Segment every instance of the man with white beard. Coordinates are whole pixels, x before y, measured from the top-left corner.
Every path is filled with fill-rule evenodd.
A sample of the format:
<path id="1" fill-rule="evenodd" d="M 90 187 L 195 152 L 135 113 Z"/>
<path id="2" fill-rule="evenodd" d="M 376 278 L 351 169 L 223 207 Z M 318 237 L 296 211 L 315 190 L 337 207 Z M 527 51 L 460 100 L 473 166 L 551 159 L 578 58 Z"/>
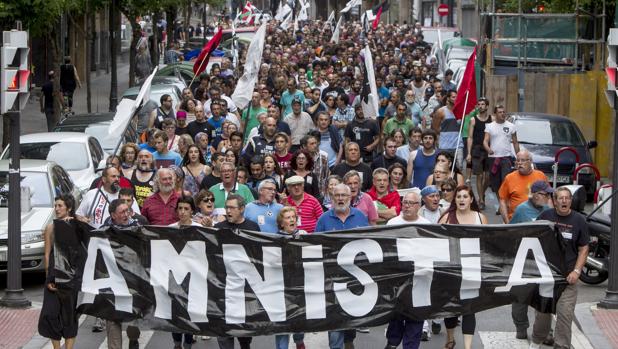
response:
<path id="1" fill-rule="evenodd" d="M 141 213 L 152 225 L 169 225 L 178 221 L 178 217 L 176 211 L 176 207 L 179 196 L 174 189 L 175 179 L 175 172 L 168 168 L 161 168 L 156 173 L 154 179 L 155 184 L 153 185 L 154 193 L 145 200 Z"/>

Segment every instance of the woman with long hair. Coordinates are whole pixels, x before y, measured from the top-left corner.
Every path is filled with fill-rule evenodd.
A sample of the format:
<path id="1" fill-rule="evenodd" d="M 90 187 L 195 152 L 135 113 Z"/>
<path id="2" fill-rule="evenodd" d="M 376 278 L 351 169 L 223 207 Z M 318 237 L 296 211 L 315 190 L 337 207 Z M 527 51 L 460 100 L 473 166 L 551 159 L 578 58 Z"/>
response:
<path id="1" fill-rule="evenodd" d="M 327 107 L 327 111 L 331 119 L 336 112 L 337 110 L 335 99 L 335 97 L 330 95 L 326 97 L 325 102 L 325 103 Z"/>
<path id="2" fill-rule="evenodd" d="M 228 162 L 232 163 L 236 166 L 240 165 L 239 164 L 240 157 L 231 149 L 229 149 L 225 152 L 225 156 L 226 162 Z"/>
<path id="3" fill-rule="evenodd" d="M 130 179 L 136 166 L 137 154 L 139 151 L 139 147 L 134 143 L 126 143 L 121 147 L 120 156 L 122 170 L 123 176 Z"/>
<path id="4" fill-rule="evenodd" d="M 472 190 L 469 186 L 464 185 L 456 188 L 454 197 L 448 210 L 442 216 L 439 221 L 440 224 L 461 224 L 474 225 L 489 224 L 485 215 L 481 213 Z M 474 335 L 476 323 L 475 314 L 463 314 L 461 324 L 464 341 L 464 349 L 470 349 L 472 346 L 472 340 Z M 458 317 L 444 318 L 447 337 L 447 341 L 444 347 L 446 349 L 451 349 L 455 347 L 454 330 L 458 322 Z"/>
<path id="5" fill-rule="evenodd" d="M 401 128 L 397 128 L 391 132 L 391 135 L 395 141 L 398 148 L 405 144 L 406 144 L 406 136 L 404 132 Z"/>
<path id="6" fill-rule="evenodd" d="M 263 158 L 264 160 L 264 173 L 269 177 L 273 178 L 275 180 L 279 193 L 283 188 L 283 180 L 282 176 L 283 174 L 281 169 L 273 154 L 265 154 Z"/>
<path id="7" fill-rule="evenodd" d="M 402 164 L 398 163 L 395 163 L 388 168 L 390 184 L 390 186 L 393 190 L 403 189 L 407 188 L 406 174 L 406 170 Z"/>
<path id="8" fill-rule="evenodd" d="M 185 111 L 187 115 L 186 116 L 187 121 L 185 122 L 189 123 L 196 120 L 195 113 L 195 109 L 198 103 L 196 100 L 192 99 L 186 99 L 180 104 L 180 108 L 178 109 Z"/>
<path id="9" fill-rule="evenodd" d="M 52 345 L 54 349 L 61 349 L 60 340 L 65 337 L 65 348 L 69 349 L 73 349 L 78 329 L 78 317 L 75 310 L 77 303 L 77 290 L 71 290 L 70 297 L 66 292 L 62 298 L 57 295 L 57 289 L 55 284 L 54 253 L 53 247 L 54 241 L 54 223 L 50 223 L 44 230 L 44 262 L 46 273 L 46 278 L 44 290 L 43 305 L 39 316 L 38 331 L 41 336 L 51 339 Z M 70 195 L 60 195 L 54 199 L 54 205 L 55 219 L 67 222 L 71 220 L 75 217 L 75 211 L 76 207 L 74 198 Z M 56 224 L 63 224 L 59 222 Z"/>
<path id="10" fill-rule="evenodd" d="M 191 196 L 191 192 L 187 190 L 184 189 L 185 178 L 185 174 L 182 168 L 173 165 L 168 168 L 172 169 L 175 173 L 176 177 L 174 187 L 174 191 L 180 196 Z"/>
<path id="11" fill-rule="evenodd" d="M 304 186 L 304 191 L 309 194 L 317 198 L 321 197 L 318 180 L 317 176 L 312 172 L 314 163 L 312 157 L 306 149 L 298 149 L 293 155 L 291 161 L 291 170 L 284 176 L 284 183 L 287 178 L 297 175 L 304 178 L 305 181 Z"/>
<path id="12" fill-rule="evenodd" d="M 231 142 L 231 134 L 238 131 L 238 127 L 230 121 L 225 120 L 222 126 L 223 131 L 222 135 L 218 136 L 213 143 L 213 147 L 216 147 L 217 152 L 224 152 L 228 149 L 232 149 Z"/>
<path id="13" fill-rule="evenodd" d="M 452 201 L 455 195 L 455 191 L 457 184 L 454 179 L 449 177 L 440 184 L 439 189 L 442 197 L 440 201 L 439 205 L 442 209 L 446 210 L 449 208 Z"/>
<path id="14" fill-rule="evenodd" d="M 190 192 L 192 196 L 197 194 L 200 188 L 200 185 L 203 179 L 206 175 L 207 167 L 202 153 L 197 145 L 194 144 L 189 146 L 185 156 L 183 157 L 182 168 L 185 174 L 184 189 Z"/>

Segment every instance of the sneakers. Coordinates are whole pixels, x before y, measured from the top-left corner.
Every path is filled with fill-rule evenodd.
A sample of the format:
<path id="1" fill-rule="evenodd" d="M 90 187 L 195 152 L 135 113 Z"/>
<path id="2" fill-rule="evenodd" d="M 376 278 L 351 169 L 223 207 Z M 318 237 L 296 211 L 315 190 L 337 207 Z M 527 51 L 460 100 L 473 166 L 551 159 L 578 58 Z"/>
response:
<path id="1" fill-rule="evenodd" d="M 527 335 L 527 330 L 523 329 L 524 330 L 517 330 L 516 334 L 516 338 L 519 339 L 524 340 L 528 338 Z"/>
<path id="2" fill-rule="evenodd" d="M 423 331 L 421 337 L 421 341 L 425 341 L 423 342 L 429 341 L 430 337 L 428 332 L 427 331 Z"/>
<path id="3" fill-rule="evenodd" d="M 99 318 L 95 318 L 95 320 L 94 324 L 92 328 L 92 332 L 96 333 L 103 332 L 105 328 L 105 321 Z"/>
<path id="4" fill-rule="evenodd" d="M 433 334 L 439 334 L 441 330 L 441 324 L 437 322 L 432 321 L 431 324 L 431 330 Z"/>
<path id="5" fill-rule="evenodd" d="M 370 329 L 368 328 L 359 328 L 358 327 L 357 332 L 364 333 L 370 333 Z"/>
<path id="6" fill-rule="evenodd" d="M 554 340 L 553 333 L 549 332 L 551 333 L 544 339 L 542 343 L 543 345 L 552 346 L 554 345 Z"/>
<path id="7" fill-rule="evenodd" d="M 200 339 L 203 340 L 209 340 L 213 337 L 207 336 L 200 336 Z"/>

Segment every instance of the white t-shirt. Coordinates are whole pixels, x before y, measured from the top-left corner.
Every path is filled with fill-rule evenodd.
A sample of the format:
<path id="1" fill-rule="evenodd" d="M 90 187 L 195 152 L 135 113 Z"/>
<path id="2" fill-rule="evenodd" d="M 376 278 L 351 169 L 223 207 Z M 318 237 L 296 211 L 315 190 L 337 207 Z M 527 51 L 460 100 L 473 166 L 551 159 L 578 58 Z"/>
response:
<path id="1" fill-rule="evenodd" d="M 515 155 L 511 141 L 512 139 L 512 135 L 516 134 L 516 129 L 515 125 L 507 121 L 503 123 L 492 122 L 485 125 L 485 133 L 490 134 L 489 144 L 494 153 L 488 157 L 509 157 Z"/>
<path id="2" fill-rule="evenodd" d="M 119 193 L 109 193 L 101 186 L 101 190 L 95 189 L 90 190 L 84 195 L 80 205 L 76 212 L 77 215 L 91 218 L 90 225 L 96 229 L 100 228 L 109 216 L 109 205 L 113 200 L 118 199 Z M 135 200 L 134 200 L 131 208 L 135 213 L 140 214 L 140 210 Z"/>
<path id="3" fill-rule="evenodd" d="M 170 227 L 174 227 L 179 228 L 179 222 L 177 222 L 167 225 Z M 202 225 L 194 221 L 192 221 L 191 226 L 198 226 L 202 227 Z"/>
<path id="4" fill-rule="evenodd" d="M 420 216 L 428 220 L 430 223 L 437 224 L 439 220 L 443 213 L 443 212 L 440 208 L 436 209 L 438 210 L 432 211 L 426 208 L 426 206 L 423 206 L 419 211 L 419 216 Z"/>
<path id="5" fill-rule="evenodd" d="M 386 225 L 392 225 L 413 224 L 431 224 L 431 222 L 423 217 L 418 215 L 418 219 L 414 221 L 407 221 L 404 219 L 402 214 L 400 214 L 400 215 L 389 220 Z"/>

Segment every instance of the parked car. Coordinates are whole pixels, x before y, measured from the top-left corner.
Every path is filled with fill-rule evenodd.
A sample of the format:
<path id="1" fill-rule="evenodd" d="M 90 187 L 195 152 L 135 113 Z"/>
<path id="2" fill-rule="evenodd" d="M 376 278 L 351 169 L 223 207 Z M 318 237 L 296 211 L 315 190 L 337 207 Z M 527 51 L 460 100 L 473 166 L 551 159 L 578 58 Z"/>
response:
<path id="1" fill-rule="evenodd" d="M 576 123 L 564 116 L 547 114 L 525 112 L 527 113 L 515 113 L 510 116 L 510 120 L 517 126 L 517 137 L 520 144 L 531 153 L 535 168 L 545 173 L 550 183 L 554 181 L 553 166 L 556 152 L 563 147 L 573 147 L 579 156 L 579 163 L 594 163 L 589 150 L 597 146 L 597 142 L 593 140 L 587 142 Z M 557 185 L 572 184 L 576 160 L 575 156 L 569 152 L 563 152 L 559 159 L 558 168 Z M 595 175 L 592 169 L 584 168 L 579 174 L 579 184 L 583 185 L 589 198 L 593 196 L 596 189 Z"/>
<path id="2" fill-rule="evenodd" d="M 105 162 L 108 155 L 102 148 L 98 140 L 94 137 L 84 133 L 68 132 L 50 132 L 46 133 L 37 133 L 20 136 L 20 147 L 21 159 L 45 160 L 52 161 L 62 165 L 64 169 L 68 172 L 73 182 L 83 192 L 89 189 L 92 182 L 98 175 L 97 171 L 105 167 Z M 10 145 L 5 148 L 0 158 L 1 160 L 10 159 Z"/>
<path id="3" fill-rule="evenodd" d="M 152 85 L 174 85 L 179 88 L 178 89 L 182 91 L 183 89 L 187 87 L 187 84 L 184 79 L 181 78 L 177 76 L 165 76 L 155 75 L 152 80 Z M 144 84 L 142 83 L 138 85 L 140 87 Z"/>
<path id="4" fill-rule="evenodd" d="M 55 132 L 82 132 L 97 138 L 97 139 L 106 153 L 112 154 L 120 140 L 120 146 L 129 142 L 137 143 L 138 137 L 134 123 L 131 123 L 122 137 L 118 135 L 109 135 L 108 130 L 115 113 L 103 113 L 101 114 L 82 114 L 73 116 L 66 118 L 57 124 L 53 130 Z"/>
<path id="5" fill-rule="evenodd" d="M 474 49 L 474 47 L 452 47 L 446 54 L 446 58 L 447 66 L 451 60 L 461 60 L 465 62 L 467 62 L 467 61 L 472 54 Z"/>
<path id="6" fill-rule="evenodd" d="M 181 90 L 177 86 L 173 85 L 152 85 L 150 91 L 150 99 L 156 102 L 159 107 L 160 105 L 160 99 L 162 95 L 167 94 L 171 96 L 172 100 L 172 107 L 175 111 L 177 105 L 182 101 Z M 128 89 L 123 92 L 122 98 L 127 98 L 132 100 L 136 99 L 140 91 L 141 87 L 136 86 Z"/>
<path id="7" fill-rule="evenodd" d="M 21 219 L 21 265 L 22 271 L 33 272 L 44 272 L 44 241 L 43 232 L 46 226 L 54 220 L 54 198 L 61 194 L 69 194 L 74 197 L 77 205 L 81 202 L 81 193 L 71 180 L 69 174 L 60 166 L 54 162 L 42 160 L 21 160 L 20 165 L 21 187 L 30 187 L 30 197 L 27 201 L 22 196 Z M 9 186 L 8 182 L 9 160 L 0 160 L 0 273 L 6 273 L 7 269 L 8 221 L 8 196 Z"/>
<path id="8" fill-rule="evenodd" d="M 175 76 L 180 78 L 184 80 L 186 85 L 188 86 L 195 75 L 193 69 L 194 61 L 184 61 L 177 63 L 173 64 L 169 64 L 165 66 L 160 68 L 157 72 L 155 76 Z M 218 64 L 220 66 L 223 60 L 223 57 L 210 57 L 210 58 L 204 71 L 209 73 L 211 69 L 214 64 Z"/>

